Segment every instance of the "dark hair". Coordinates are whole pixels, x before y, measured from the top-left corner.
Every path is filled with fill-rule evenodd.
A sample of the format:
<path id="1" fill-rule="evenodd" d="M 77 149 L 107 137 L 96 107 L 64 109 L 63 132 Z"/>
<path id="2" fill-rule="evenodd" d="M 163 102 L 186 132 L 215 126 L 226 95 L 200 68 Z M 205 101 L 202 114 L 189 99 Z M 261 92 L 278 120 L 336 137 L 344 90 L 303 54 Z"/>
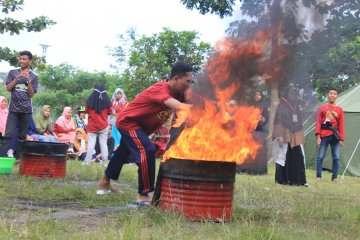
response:
<path id="1" fill-rule="evenodd" d="M 29 59 L 32 60 L 33 56 L 31 52 L 29 51 L 21 51 L 19 54 L 19 56 L 24 56 L 24 55 L 28 56 Z"/>
<path id="2" fill-rule="evenodd" d="M 338 89 L 334 88 L 335 87 L 330 87 L 327 92 L 328 93 L 331 91 L 336 91 L 337 95 L 339 93 Z"/>
<path id="3" fill-rule="evenodd" d="M 171 70 L 170 79 L 171 79 L 176 76 L 182 77 L 186 75 L 187 72 L 192 72 L 193 70 L 192 66 L 186 63 L 182 62 L 179 62 L 175 63 Z"/>

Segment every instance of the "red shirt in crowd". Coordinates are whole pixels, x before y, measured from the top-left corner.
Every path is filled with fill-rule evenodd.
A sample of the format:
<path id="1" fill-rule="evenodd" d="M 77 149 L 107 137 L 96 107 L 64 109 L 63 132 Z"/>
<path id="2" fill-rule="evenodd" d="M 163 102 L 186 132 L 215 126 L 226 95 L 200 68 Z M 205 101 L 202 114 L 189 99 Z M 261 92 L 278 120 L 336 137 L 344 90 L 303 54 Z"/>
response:
<path id="1" fill-rule="evenodd" d="M 338 130 L 340 137 L 341 141 L 345 141 L 344 126 L 344 114 L 343 110 L 340 106 L 327 104 L 326 102 L 326 104 L 321 105 L 318 109 L 316 115 L 316 120 L 315 135 L 319 134 L 321 138 L 324 137 L 330 136 L 333 134 L 331 130 L 327 129 L 321 129 L 321 124 L 324 124 L 326 119 L 330 120 L 331 126 L 337 126 L 338 124 Z M 336 119 L 334 117 L 335 115 Z"/>
<path id="2" fill-rule="evenodd" d="M 112 113 L 112 109 L 110 107 L 108 108 L 103 109 L 100 113 L 97 112 L 93 109 L 87 105 L 85 106 L 85 110 L 88 115 L 88 124 L 86 128 L 86 131 L 89 132 L 98 132 L 108 127 L 108 116 L 109 115 Z"/>
<path id="3" fill-rule="evenodd" d="M 119 129 L 129 131 L 129 130 L 142 129 L 145 133 L 149 135 L 165 123 L 167 119 L 171 116 L 172 110 L 165 106 L 164 101 L 170 98 L 174 98 L 180 101 L 180 102 L 184 102 L 184 96 L 176 96 L 171 92 L 170 87 L 167 82 L 158 82 L 148 88 L 141 93 L 122 110 L 117 116 L 116 125 Z"/>

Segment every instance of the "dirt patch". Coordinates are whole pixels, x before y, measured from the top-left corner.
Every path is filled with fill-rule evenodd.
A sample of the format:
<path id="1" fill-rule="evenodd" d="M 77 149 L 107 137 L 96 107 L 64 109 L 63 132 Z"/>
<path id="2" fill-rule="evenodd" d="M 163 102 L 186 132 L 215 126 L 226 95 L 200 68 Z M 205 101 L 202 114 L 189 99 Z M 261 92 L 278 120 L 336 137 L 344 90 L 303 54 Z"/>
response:
<path id="1" fill-rule="evenodd" d="M 4 209 L 0 210 L 1 219 L 17 224 L 22 224 L 42 220 L 58 220 L 81 219 L 81 223 L 85 225 L 96 222 L 99 216 L 103 216 L 109 213 L 117 212 L 129 209 L 133 209 L 137 207 L 137 206 L 129 204 L 129 205 L 118 206 L 99 208 L 87 208 L 82 206 L 75 202 L 59 201 L 42 201 L 20 200 L 15 200 L 12 202 L 8 201 L 4 202 L 7 206 L 10 206 L 10 209 Z"/>

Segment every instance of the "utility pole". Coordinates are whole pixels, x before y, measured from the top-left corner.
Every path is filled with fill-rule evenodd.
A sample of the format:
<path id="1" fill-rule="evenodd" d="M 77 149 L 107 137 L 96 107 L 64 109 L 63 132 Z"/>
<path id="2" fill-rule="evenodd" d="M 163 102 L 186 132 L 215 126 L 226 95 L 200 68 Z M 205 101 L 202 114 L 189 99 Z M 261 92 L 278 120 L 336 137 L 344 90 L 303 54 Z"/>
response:
<path id="1" fill-rule="evenodd" d="M 48 47 L 50 47 L 50 45 L 43 44 L 39 44 L 42 48 L 43 49 L 42 53 L 42 57 L 45 58 L 46 56 L 46 52 Z"/>

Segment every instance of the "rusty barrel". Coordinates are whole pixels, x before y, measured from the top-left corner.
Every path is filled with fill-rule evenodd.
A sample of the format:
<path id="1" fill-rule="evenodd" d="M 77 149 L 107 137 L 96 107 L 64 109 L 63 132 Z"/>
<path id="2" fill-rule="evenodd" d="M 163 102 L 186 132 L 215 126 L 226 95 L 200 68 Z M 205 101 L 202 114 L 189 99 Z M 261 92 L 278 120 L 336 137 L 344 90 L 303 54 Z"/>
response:
<path id="1" fill-rule="evenodd" d="M 162 164 L 161 169 L 161 173 L 160 188 L 160 196 L 158 204 L 161 209 L 182 213 L 188 220 L 209 221 L 227 221 L 231 219 L 235 177 L 236 169 L 236 164 L 227 162 L 202 161 L 175 159 L 171 159 Z"/>
<path id="2" fill-rule="evenodd" d="M 64 178 L 66 175 L 66 160 L 68 145 L 64 143 L 52 143 L 48 142 L 28 141 L 19 141 L 20 151 L 20 175 L 29 176 L 39 177 L 58 178 Z"/>

